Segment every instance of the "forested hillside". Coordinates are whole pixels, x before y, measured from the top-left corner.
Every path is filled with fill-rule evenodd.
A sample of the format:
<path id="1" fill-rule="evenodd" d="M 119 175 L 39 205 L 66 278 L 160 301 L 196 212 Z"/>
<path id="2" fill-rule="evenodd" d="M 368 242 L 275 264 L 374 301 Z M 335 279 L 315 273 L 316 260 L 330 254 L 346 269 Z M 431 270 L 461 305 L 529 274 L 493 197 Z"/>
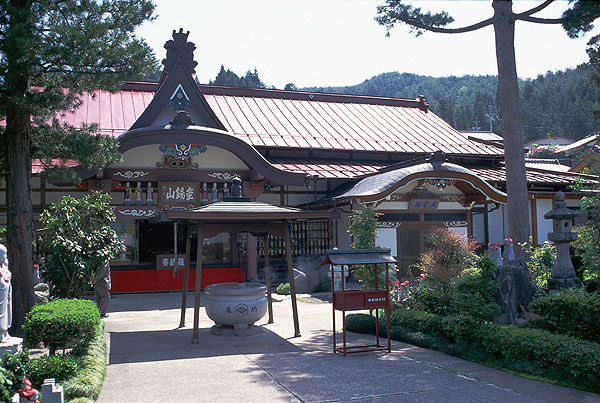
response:
<path id="1" fill-rule="evenodd" d="M 497 76 L 431 77 L 405 73 L 382 73 L 355 86 L 341 87 L 310 87 L 301 89 L 307 91 L 340 93 L 407 98 L 414 98 L 424 94 L 433 111 L 459 130 L 474 130 L 476 125 L 483 131 L 490 131 L 490 106 L 494 133 L 501 134 L 499 105 L 497 99 Z M 577 70 L 549 72 L 532 80 L 520 80 L 520 87 L 524 131 L 526 142 L 549 136 L 556 136 L 579 139 L 600 131 L 600 119 L 594 119 L 593 111 L 600 110 L 600 88 L 588 86 L 584 83 L 588 72 Z"/>
<path id="2" fill-rule="evenodd" d="M 481 131 L 490 131 L 490 114 L 493 132 L 501 135 L 500 110 L 497 98 L 497 76 L 432 77 L 406 73 L 391 72 L 381 74 L 354 86 L 340 87 L 317 87 L 297 88 L 304 91 L 337 93 L 405 98 L 413 99 L 424 94 L 432 110 L 458 130 L 475 130 L 476 125 Z M 526 143 L 549 136 L 579 139 L 600 132 L 600 119 L 594 118 L 594 111 L 600 111 L 600 87 L 585 85 L 587 71 L 572 70 L 549 72 L 534 79 L 520 81 L 523 126 Z M 215 80 L 211 80 L 210 84 L 258 87 L 263 88 L 268 87 L 259 79 L 257 70 L 247 71 L 245 75 L 239 76 L 222 66 Z M 291 83 L 286 86 L 285 90 L 296 90 L 296 86 Z"/>

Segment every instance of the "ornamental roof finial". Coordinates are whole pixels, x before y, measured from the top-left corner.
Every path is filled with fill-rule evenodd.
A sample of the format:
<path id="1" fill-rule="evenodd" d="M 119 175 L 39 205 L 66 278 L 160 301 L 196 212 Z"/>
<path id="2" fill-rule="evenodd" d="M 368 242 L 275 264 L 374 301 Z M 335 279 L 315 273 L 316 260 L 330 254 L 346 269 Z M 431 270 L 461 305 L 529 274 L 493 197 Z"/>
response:
<path id="1" fill-rule="evenodd" d="M 164 66 L 164 70 L 168 73 L 172 68 L 177 58 L 181 56 L 190 74 L 195 74 L 195 68 L 198 63 L 193 60 L 193 53 L 196 48 L 194 43 L 186 41 L 189 35 L 189 31 L 185 33 L 183 32 L 183 28 L 180 28 L 179 32 L 173 31 L 172 35 L 173 39 L 166 42 L 164 46 L 167 51 L 166 57 L 162 62 Z"/>

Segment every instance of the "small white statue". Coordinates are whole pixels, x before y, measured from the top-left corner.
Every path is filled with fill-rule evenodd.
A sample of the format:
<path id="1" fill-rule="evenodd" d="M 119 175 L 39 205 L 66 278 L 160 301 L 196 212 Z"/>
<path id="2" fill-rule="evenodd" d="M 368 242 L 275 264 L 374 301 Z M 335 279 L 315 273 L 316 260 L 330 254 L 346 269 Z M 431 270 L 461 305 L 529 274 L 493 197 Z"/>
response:
<path id="1" fill-rule="evenodd" d="M 0 343 L 6 342 L 10 339 L 10 335 L 8 334 L 8 330 L 12 324 L 12 290 L 11 279 L 12 275 L 8 268 L 7 250 L 5 246 L 0 244 Z"/>

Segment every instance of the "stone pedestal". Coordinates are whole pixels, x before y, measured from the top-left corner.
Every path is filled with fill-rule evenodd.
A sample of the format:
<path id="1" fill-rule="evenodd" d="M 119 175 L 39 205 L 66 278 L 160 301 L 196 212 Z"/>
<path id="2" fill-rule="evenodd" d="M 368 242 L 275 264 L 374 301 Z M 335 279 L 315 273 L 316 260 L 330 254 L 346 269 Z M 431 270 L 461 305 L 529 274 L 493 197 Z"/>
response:
<path id="1" fill-rule="evenodd" d="M 55 378 L 50 378 L 44 380 L 42 387 L 42 391 L 43 403 L 64 403 L 63 390 L 63 386 L 55 382 Z"/>
<path id="2" fill-rule="evenodd" d="M 18 337 L 15 337 L 11 336 L 7 341 L 0 343 L 0 357 L 5 353 L 7 352 L 11 354 L 15 354 L 21 352 L 22 350 L 22 345 L 23 339 Z"/>

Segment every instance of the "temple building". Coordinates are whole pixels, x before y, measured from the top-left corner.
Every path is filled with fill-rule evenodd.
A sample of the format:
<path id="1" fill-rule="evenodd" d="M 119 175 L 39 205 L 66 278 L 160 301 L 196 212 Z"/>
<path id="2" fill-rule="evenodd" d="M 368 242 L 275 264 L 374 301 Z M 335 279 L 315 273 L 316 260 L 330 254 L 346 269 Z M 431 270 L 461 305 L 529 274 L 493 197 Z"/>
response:
<path id="1" fill-rule="evenodd" d="M 112 263 L 113 292 L 179 290 L 184 280 L 173 273 L 190 261 L 193 273 L 198 249 L 197 238 L 187 233 L 196 229 L 183 223 L 209 217 L 214 229 L 202 239 L 203 284 L 228 280 L 239 281 L 261 277 L 266 255 L 274 268 L 287 260 L 284 237 L 276 233 L 256 237 L 257 230 L 243 230 L 231 225 L 247 216 L 284 219 L 289 229 L 291 255 L 296 265 L 322 255 L 331 247 L 349 248 L 352 242 L 348 230 L 352 211 L 373 202 L 380 211 L 378 244 L 391 249 L 399 264 L 400 273 L 417 260 L 424 247 L 424 233 L 433 226 L 450 228 L 485 245 L 506 238 L 506 185 L 502 143 L 459 132 L 431 111 L 424 97 L 405 99 L 205 85 L 198 85 L 194 79 L 193 44 L 187 41 L 187 34 L 179 30 L 168 43 L 161 82 L 126 82 L 118 92 L 99 91 L 83 95 L 81 108 L 60 118 L 73 125 L 97 123 L 101 132 L 119 138 L 123 161 L 94 172 L 79 172 L 83 180 L 79 186 L 58 183 L 34 168 L 32 190 L 35 214 L 67 194 L 74 196 L 97 189 L 110 194 L 117 219 L 113 226 L 125 247 Z M 553 225 L 542 218 L 552 207 L 553 193 L 562 189 L 571 208 L 578 206 L 578 196 L 569 191 L 570 173 L 531 168 L 527 172 L 533 243 L 543 242 Z M 233 196 L 249 204 L 231 210 Z"/>

